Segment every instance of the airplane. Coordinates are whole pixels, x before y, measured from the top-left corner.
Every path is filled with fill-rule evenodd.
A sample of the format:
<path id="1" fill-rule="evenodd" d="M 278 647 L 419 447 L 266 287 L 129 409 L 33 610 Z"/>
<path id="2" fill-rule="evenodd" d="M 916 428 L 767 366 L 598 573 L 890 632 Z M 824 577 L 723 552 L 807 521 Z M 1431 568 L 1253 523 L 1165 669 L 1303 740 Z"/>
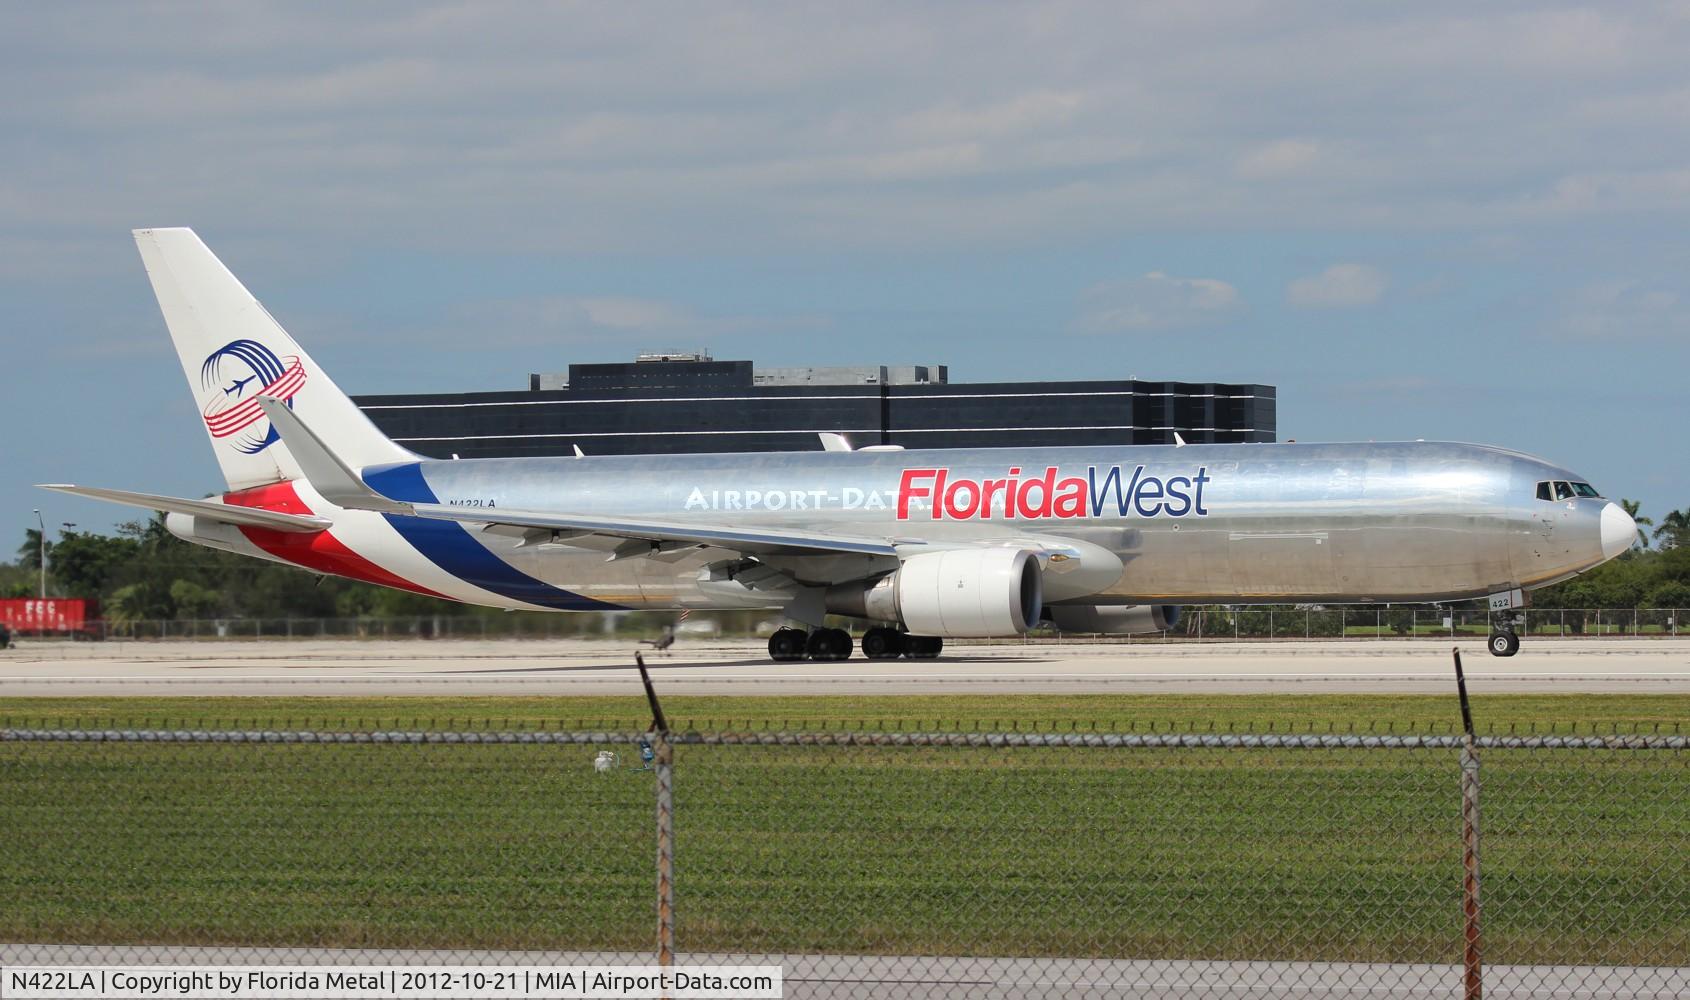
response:
<path id="1" fill-rule="evenodd" d="M 1637 530 L 1626 511 L 1567 468 L 1518 452 L 1476 444 L 1430 442 L 852 450 L 840 439 L 805 453 L 433 459 L 414 454 L 385 437 L 189 228 L 136 229 L 134 236 L 226 483 L 220 496 L 199 500 L 64 484 L 44 488 L 164 512 L 169 531 L 191 543 L 460 602 L 512 609 L 588 612 L 633 609 L 775 609 L 788 622 L 768 639 L 773 660 L 845 660 L 859 647 L 847 630 L 825 625 L 829 614 L 863 622 L 860 650 L 867 659 L 936 658 L 946 638 L 1015 636 L 1048 622 L 1065 631 L 1127 635 L 1174 627 L 1182 605 L 1413 603 L 1486 599 L 1492 612 L 1491 653 L 1508 657 L 1519 650 L 1516 618 L 1531 590 L 1570 578 L 1627 551 Z M 223 384 L 245 372 L 261 386 L 236 402 L 223 397 Z"/>

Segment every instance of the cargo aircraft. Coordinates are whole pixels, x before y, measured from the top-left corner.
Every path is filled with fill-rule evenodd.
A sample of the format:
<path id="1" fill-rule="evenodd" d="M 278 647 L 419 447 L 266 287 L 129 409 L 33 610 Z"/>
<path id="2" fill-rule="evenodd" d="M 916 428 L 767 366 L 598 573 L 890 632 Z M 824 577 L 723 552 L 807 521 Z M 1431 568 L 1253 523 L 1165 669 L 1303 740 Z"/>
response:
<path id="1" fill-rule="evenodd" d="M 861 621 L 860 651 L 870 659 L 937 657 L 946 637 L 1015 636 L 1048 621 L 1064 631 L 1127 634 L 1168 630 L 1184 604 L 1443 602 L 1486 598 L 1493 613 L 1492 653 L 1511 656 L 1520 646 L 1513 621 L 1529 590 L 1568 578 L 1624 553 L 1637 533 L 1628 513 L 1571 470 L 1518 452 L 1472 444 L 1418 442 L 904 450 L 885 447 L 850 450 L 835 437 L 814 453 L 436 460 L 415 455 L 384 436 L 189 228 L 135 230 L 134 235 L 227 487 L 207 500 L 59 484 L 45 488 L 165 512 L 169 531 L 195 544 L 466 603 L 525 610 L 777 609 L 789 623 L 768 640 L 774 660 L 844 660 L 856 646 L 849 631 L 824 625 L 828 615 Z"/>

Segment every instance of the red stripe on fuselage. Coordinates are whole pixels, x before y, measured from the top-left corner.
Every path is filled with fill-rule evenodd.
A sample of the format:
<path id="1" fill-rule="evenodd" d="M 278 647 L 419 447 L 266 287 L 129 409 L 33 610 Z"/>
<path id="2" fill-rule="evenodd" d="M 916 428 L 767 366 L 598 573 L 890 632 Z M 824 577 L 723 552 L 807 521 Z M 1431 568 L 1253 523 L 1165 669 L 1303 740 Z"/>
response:
<path id="1" fill-rule="evenodd" d="M 325 530 L 314 532 L 285 532 L 243 525 L 240 530 L 246 538 L 268 554 L 311 570 L 435 597 L 445 596 L 399 577 L 361 556 Z M 293 514 L 308 515 L 314 513 L 299 497 L 291 482 L 283 482 L 224 495 L 223 500 L 229 504 Z"/>

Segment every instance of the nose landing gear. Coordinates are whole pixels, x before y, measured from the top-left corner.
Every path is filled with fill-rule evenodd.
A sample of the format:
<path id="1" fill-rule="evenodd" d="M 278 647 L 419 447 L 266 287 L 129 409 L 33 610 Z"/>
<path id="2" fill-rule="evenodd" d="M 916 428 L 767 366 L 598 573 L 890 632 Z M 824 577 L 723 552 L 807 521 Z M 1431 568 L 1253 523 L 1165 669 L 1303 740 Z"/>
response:
<path id="1" fill-rule="evenodd" d="M 1493 656 L 1508 657 L 1515 655 L 1518 651 L 1520 646 L 1520 640 L 1517 634 L 1511 629 L 1498 629 L 1491 632 L 1488 641 L 1488 649 Z"/>
<path id="2" fill-rule="evenodd" d="M 1506 613 L 1491 613 L 1491 639 L 1487 640 L 1486 645 L 1491 651 L 1491 655 L 1513 655 L 1519 652 L 1519 633 L 1515 630 L 1524 622 L 1513 610 Z"/>

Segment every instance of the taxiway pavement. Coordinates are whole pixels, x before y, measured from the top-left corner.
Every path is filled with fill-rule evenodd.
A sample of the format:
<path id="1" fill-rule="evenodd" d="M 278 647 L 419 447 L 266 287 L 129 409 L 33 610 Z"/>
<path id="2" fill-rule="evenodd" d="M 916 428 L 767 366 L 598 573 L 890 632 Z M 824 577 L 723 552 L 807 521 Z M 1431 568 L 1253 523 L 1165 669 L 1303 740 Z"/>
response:
<path id="1" fill-rule="evenodd" d="M 1519 656 L 1492 658 L 1481 640 L 1358 640 L 1173 643 L 1148 641 L 1123 642 L 950 644 L 940 660 L 921 660 L 772 663 L 761 640 L 685 640 L 659 654 L 630 640 L 324 640 L 27 642 L 0 654 L 0 697 L 58 696 L 547 695 L 639 694 L 633 654 L 641 649 L 663 691 L 674 694 L 747 695 L 980 693 L 1445 693 L 1451 688 L 1451 645 L 1461 648 L 1471 689 L 1491 693 L 1690 693 L 1690 639 L 1587 638 L 1574 640 L 1527 639 Z"/>

